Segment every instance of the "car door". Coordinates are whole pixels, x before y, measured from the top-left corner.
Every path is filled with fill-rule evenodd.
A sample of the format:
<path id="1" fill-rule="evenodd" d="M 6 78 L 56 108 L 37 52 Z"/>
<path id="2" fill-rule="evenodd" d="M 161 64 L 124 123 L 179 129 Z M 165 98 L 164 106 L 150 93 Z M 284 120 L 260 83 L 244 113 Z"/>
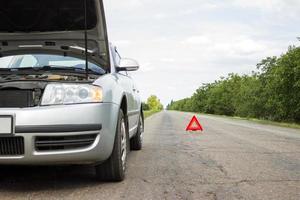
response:
<path id="1" fill-rule="evenodd" d="M 134 111 L 132 113 L 132 120 L 135 125 L 135 127 L 136 129 L 139 122 L 140 111 L 141 107 L 140 109 L 141 101 L 140 96 L 139 92 L 140 93 L 139 89 L 134 81 L 130 75 L 129 73 L 128 75 L 128 79 L 129 77 L 133 85 L 133 89 L 134 103 Z"/>
<path id="2" fill-rule="evenodd" d="M 135 106 L 136 111 L 139 111 L 138 115 L 139 113 L 140 115 L 141 108 L 141 106 L 142 102 L 141 104 L 140 91 L 138 85 L 135 83 L 133 79 L 132 79 L 134 86 Z M 137 116 L 138 118 L 139 116 L 139 115 Z"/>
<path id="3" fill-rule="evenodd" d="M 137 101 L 138 101 L 137 97 L 137 93 L 139 92 L 136 87 L 133 80 L 129 75 L 127 72 L 117 72 L 118 82 L 123 88 L 126 93 L 128 110 L 128 115 L 129 133 L 130 137 L 135 134 L 138 126 L 138 122 L 140 111 L 139 112 L 139 107 Z M 121 58 L 121 57 L 116 48 L 112 47 L 113 56 L 115 64 L 115 65 L 119 66 Z"/>

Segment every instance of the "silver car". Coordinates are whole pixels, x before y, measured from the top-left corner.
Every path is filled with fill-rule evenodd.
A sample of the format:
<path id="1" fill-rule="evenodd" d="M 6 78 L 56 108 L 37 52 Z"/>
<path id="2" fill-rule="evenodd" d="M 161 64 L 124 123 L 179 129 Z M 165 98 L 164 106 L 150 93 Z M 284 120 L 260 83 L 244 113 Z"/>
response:
<path id="1" fill-rule="evenodd" d="M 120 181 L 124 179 L 127 155 L 130 149 L 139 151 L 142 147 L 143 115 L 139 91 L 127 71 L 136 71 L 139 67 L 137 62 L 131 59 L 121 58 L 115 47 L 108 42 L 105 17 L 102 0 L 55 0 L 31 1 L 9 0 L 2 3 L 0 10 L 0 126 L 0 165 L 50 165 L 73 164 L 91 164 L 95 165 L 97 177 L 102 180 Z"/>

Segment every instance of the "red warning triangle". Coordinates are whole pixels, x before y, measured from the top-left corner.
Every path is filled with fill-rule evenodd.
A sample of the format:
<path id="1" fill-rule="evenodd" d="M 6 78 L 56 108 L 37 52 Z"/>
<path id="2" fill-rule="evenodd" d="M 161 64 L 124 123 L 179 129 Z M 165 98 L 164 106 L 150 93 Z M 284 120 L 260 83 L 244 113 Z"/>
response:
<path id="1" fill-rule="evenodd" d="M 191 120 L 186 129 L 186 131 L 203 131 L 203 129 L 199 121 L 196 116 L 193 116 L 192 120 Z"/>

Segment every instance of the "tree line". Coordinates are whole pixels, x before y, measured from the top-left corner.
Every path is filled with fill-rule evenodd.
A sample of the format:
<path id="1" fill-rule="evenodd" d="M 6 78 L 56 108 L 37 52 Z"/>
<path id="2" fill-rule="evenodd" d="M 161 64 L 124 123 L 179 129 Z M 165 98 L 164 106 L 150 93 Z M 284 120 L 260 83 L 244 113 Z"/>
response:
<path id="1" fill-rule="evenodd" d="M 147 100 L 147 102 L 143 102 L 142 105 L 144 111 L 159 111 L 163 110 L 163 106 L 160 101 L 160 100 L 157 96 L 153 95 L 151 95 Z"/>
<path id="2" fill-rule="evenodd" d="M 198 88 L 192 97 L 177 101 L 173 101 L 168 105 L 167 109 L 172 110 L 198 112 L 212 114 L 264 119 L 276 121 L 295 122 L 300 123 L 300 47 L 291 46 L 286 53 L 278 57 L 267 57 L 257 64 L 257 70 L 248 75 L 229 74 L 226 78 L 223 77 L 213 83 L 205 84 Z"/>

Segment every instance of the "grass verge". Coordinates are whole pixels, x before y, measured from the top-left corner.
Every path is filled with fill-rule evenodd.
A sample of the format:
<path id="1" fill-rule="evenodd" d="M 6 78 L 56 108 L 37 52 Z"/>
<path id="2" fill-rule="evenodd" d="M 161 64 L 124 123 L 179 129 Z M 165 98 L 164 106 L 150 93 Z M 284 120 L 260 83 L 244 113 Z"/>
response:
<path id="1" fill-rule="evenodd" d="M 271 125 L 282 127 L 289 128 L 300 129 L 300 124 L 294 123 L 282 122 L 278 122 L 267 120 L 252 118 L 235 117 L 228 116 L 222 115 L 215 115 L 211 114 L 199 113 L 200 114 L 211 116 L 216 116 L 220 117 L 233 119 L 238 120 L 243 120 L 255 122 L 260 124 Z"/>
<path id="2" fill-rule="evenodd" d="M 159 112 L 162 112 L 160 111 L 155 110 L 152 110 L 148 111 L 144 111 L 144 117 L 147 118 Z"/>

